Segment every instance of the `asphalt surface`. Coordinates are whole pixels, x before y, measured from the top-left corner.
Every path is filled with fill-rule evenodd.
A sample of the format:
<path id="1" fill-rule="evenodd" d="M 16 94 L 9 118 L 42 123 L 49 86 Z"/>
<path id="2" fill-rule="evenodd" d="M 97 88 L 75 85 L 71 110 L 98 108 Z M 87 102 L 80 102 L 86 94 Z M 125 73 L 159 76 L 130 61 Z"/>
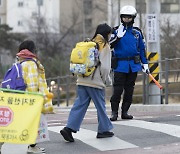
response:
<path id="1" fill-rule="evenodd" d="M 60 134 L 59 132 L 66 124 L 69 112 L 71 107 L 55 107 L 55 114 L 50 114 L 46 115 L 48 122 L 48 126 L 50 138 L 50 141 L 38 144 L 41 148 L 42 147 L 46 148 L 46 154 L 99 154 L 103 153 L 108 154 L 180 154 L 180 105 L 178 104 L 173 104 L 169 105 L 132 105 L 129 112 L 134 116 L 134 120 L 123 120 L 119 118 L 117 122 L 113 122 L 114 128 L 112 131 L 115 133 L 115 136 L 111 138 L 101 139 L 96 139 L 97 129 L 97 117 L 96 110 L 92 104 L 89 108 L 83 121 L 80 131 L 73 135 L 75 139 L 75 142 L 71 143 L 66 142 Z M 11 145 L 11 149 L 9 145 L 7 145 L 5 154 L 22 154 L 17 151 L 21 151 L 22 147 L 18 147 L 17 145 Z M 108 105 L 107 110 L 108 117 L 110 115 L 110 108 Z M 12 151 L 9 153 L 6 151 L 8 150 Z M 12 153 L 13 148 L 14 152 Z"/>
<path id="2" fill-rule="evenodd" d="M 61 135 L 59 134 L 59 130 L 63 128 L 66 124 L 69 112 L 71 107 L 63 107 L 56 108 L 56 114 L 48 115 L 48 122 L 50 130 L 50 135 L 51 141 L 46 143 L 40 144 L 40 146 L 46 147 L 48 154 L 65 154 L 70 153 L 77 154 L 91 153 L 98 154 L 102 153 L 121 154 L 147 154 L 151 153 L 156 154 L 173 154 L 180 153 L 180 116 L 180 106 L 177 104 L 173 104 L 169 105 L 133 105 L 129 112 L 134 116 L 134 120 L 122 120 L 119 118 L 117 122 L 113 122 L 114 127 L 113 131 L 115 134 L 114 138 L 96 140 L 97 124 L 97 119 L 96 110 L 92 105 L 88 110 L 82 124 L 79 133 L 73 134 L 75 139 L 75 143 L 69 143 L 65 142 Z M 108 116 L 110 116 L 110 108 L 108 105 L 107 110 Z M 57 130 L 52 131 L 54 127 Z"/>

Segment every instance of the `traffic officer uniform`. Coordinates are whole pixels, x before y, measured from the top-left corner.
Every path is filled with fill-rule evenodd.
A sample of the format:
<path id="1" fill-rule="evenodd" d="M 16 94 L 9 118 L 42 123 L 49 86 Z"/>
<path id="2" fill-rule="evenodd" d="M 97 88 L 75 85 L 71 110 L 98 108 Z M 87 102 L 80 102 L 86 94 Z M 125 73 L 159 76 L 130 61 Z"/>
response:
<path id="1" fill-rule="evenodd" d="M 128 111 L 132 102 L 133 93 L 138 71 L 142 71 L 147 73 L 149 72 L 145 49 L 145 44 L 144 39 L 142 33 L 140 29 L 136 27 L 133 27 L 134 19 L 136 16 L 136 11 L 134 7 L 130 6 L 124 6 L 121 11 L 120 14 L 122 24 L 119 26 L 114 28 L 114 31 L 111 37 L 110 43 L 112 48 L 114 49 L 113 52 L 112 64 L 116 63 L 114 64 L 117 66 L 113 66 L 114 75 L 113 92 L 112 96 L 110 100 L 111 104 L 112 114 L 110 120 L 112 121 L 116 121 L 118 116 L 119 105 L 121 98 L 122 93 L 124 92 L 122 105 L 121 108 L 122 109 L 121 116 L 122 119 L 133 119 L 133 115 L 128 115 Z M 129 23 L 124 22 L 122 18 L 132 18 L 132 19 Z"/>

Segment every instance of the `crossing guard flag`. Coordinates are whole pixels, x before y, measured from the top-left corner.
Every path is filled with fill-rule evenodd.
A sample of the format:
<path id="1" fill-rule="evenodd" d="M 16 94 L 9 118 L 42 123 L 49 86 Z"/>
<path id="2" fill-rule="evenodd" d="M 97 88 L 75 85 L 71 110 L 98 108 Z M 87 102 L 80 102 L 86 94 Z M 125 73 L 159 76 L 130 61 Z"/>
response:
<path id="1" fill-rule="evenodd" d="M 12 90 L 7 91 L 3 89 L 0 89 L 0 142 L 10 143 L 23 144 L 34 144 L 36 140 L 38 134 L 38 130 L 40 119 L 40 117 L 43 105 L 44 99 L 42 95 L 38 94 L 29 93 L 25 93 L 20 91 Z"/>

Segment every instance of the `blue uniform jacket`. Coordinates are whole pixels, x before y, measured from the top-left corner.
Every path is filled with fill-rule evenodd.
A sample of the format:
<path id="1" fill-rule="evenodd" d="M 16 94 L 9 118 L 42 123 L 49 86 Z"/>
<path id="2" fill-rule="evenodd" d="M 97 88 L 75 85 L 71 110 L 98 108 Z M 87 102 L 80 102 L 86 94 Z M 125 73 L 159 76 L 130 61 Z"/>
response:
<path id="1" fill-rule="evenodd" d="M 127 29 L 124 26 L 124 30 L 126 29 L 126 33 L 125 34 L 122 38 L 118 39 L 116 35 L 117 33 L 117 29 L 119 27 L 116 27 L 115 29 L 114 27 L 114 32 L 112 33 L 111 40 L 110 42 L 112 46 L 110 47 L 114 48 L 113 55 L 119 58 L 124 58 L 133 57 L 139 55 L 140 57 L 141 63 L 139 63 L 137 64 L 134 63 L 134 60 L 119 60 L 118 63 L 118 67 L 113 71 L 117 72 L 121 72 L 128 73 L 130 70 L 131 67 L 132 72 L 137 72 L 141 70 L 142 70 L 141 62 L 142 64 L 147 64 L 146 50 L 145 43 L 141 30 L 136 27 L 128 27 Z"/>

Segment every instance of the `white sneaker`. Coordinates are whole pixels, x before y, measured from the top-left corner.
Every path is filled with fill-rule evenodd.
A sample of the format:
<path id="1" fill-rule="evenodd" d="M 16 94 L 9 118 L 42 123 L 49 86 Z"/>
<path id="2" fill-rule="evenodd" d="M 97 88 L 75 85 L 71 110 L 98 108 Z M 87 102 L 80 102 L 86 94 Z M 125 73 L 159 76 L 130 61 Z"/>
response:
<path id="1" fill-rule="evenodd" d="M 32 146 L 28 146 L 28 151 L 26 152 L 31 153 L 44 154 L 45 154 L 45 148 L 41 148 L 37 146 L 31 147 Z"/>

